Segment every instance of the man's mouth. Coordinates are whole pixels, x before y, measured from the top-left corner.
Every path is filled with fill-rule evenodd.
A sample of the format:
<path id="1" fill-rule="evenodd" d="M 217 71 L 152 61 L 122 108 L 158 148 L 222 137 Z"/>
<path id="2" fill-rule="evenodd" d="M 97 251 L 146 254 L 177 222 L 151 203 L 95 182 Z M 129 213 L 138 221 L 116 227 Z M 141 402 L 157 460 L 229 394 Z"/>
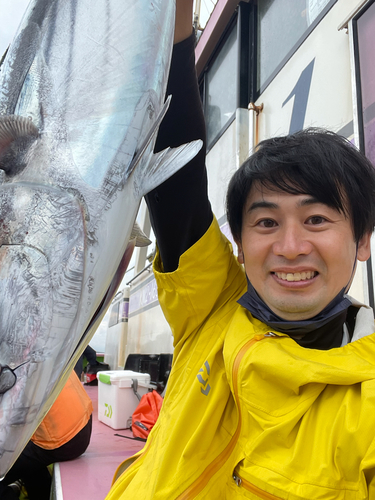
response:
<path id="1" fill-rule="evenodd" d="M 280 279 L 290 282 L 295 282 L 314 279 L 313 278 L 319 274 L 315 271 L 305 271 L 307 272 L 288 273 L 278 272 L 274 272 L 275 275 Z"/>

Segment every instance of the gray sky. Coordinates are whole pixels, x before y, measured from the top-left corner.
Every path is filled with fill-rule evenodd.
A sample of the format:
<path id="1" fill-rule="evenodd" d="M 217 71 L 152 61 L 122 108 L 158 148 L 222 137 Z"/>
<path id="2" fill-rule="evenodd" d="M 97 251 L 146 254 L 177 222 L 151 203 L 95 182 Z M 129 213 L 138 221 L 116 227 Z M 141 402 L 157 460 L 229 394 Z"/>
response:
<path id="1" fill-rule="evenodd" d="M 201 0 L 200 22 L 200 26 L 203 28 L 205 27 L 208 20 L 212 12 L 212 11 L 216 4 L 218 0 Z M 197 2 L 194 2 L 194 9 L 195 7 L 195 3 Z"/>
<path id="2" fill-rule="evenodd" d="M 24 13 L 29 2 L 29 0 L 0 0 L 0 59 L 7 47 L 12 40 Z"/>

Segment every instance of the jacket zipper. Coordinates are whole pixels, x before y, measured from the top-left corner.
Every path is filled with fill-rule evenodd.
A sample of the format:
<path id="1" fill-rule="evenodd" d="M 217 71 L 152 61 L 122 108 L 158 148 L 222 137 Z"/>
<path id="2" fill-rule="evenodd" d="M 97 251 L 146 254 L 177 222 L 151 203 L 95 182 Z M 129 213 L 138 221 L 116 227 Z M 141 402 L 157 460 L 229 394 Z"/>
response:
<path id="1" fill-rule="evenodd" d="M 273 495 L 261 489 L 235 474 L 233 474 L 233 478 L 235 482 L 238 487 L 242 487 L 246 490 L 252 493 L 258 497 L 263 500 L 281 500 L 280 498 Z"/>
<path id="2" fill-rule="evenodd" d="M 176 498 L 176 500 L 187 500 L 192 499 L 207 485 L 209 481 L 218 471 L 227 460 L 233 451 L 238 440 L 241 428 L 241 412 L 238 394 L 238 383 L 237 379 L 239 366 L 245 354 L 252 345 L 265 338 L 275 336 L 271 331 L 265 334 L 256 335 L 244 345 L 242 346 L 237 355 L 234 362 L 232 372 L 232 376 L 235 399 L 239 414 L 239 419 L 237 428 L 229 443 L 222 453 L 216 457 L 214 461 L 210 463 L 204 471 L 181 495 Z"/>

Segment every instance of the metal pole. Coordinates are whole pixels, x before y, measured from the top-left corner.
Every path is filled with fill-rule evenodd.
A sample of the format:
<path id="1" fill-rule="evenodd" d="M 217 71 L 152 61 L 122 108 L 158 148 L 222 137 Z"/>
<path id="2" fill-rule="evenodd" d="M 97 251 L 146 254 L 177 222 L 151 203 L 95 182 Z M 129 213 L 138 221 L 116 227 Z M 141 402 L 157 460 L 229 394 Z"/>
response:
<path id="1" fill-rule="evenodd" d="M 249 157 L 253 153 L 259 141 L 259 135 L 258 118 L 259 114 L 263 109 L 263 103 L 258 106 L 252 102 L 248 104 L 249 116 Z"/>

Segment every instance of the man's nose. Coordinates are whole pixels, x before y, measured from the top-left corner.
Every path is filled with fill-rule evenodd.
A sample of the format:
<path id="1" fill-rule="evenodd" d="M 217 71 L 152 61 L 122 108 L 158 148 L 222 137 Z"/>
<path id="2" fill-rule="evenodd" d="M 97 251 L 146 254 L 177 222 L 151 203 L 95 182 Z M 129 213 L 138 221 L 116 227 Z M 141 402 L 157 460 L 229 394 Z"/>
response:
<path id="1" fill-rule="evenodd" d="M 275 255 L 282 256 L 290 260 L 297 258 L 300 255 L 308 255 L 312 249 L 312 244 L 307 238 L 306 230 L 298 224 L 287 224 L 277 232 L 277 239 L 273 246 L 273 251 Z"/>

